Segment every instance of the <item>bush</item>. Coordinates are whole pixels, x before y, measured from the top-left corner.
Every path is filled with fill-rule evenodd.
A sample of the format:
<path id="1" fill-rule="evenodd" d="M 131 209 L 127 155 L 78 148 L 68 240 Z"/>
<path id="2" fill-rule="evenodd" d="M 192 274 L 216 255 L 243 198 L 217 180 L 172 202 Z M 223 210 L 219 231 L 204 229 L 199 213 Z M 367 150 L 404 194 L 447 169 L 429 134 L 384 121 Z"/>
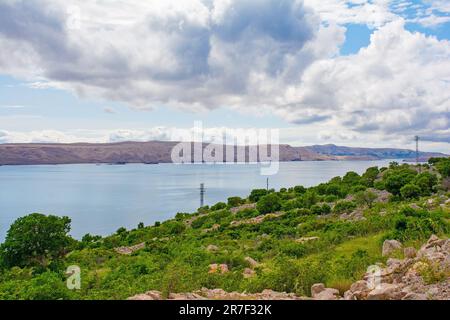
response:
<path id="1" fill-rule="evenodd" d="M 438 182 L 437 176 L 428 172 L 424 172 L 417 175 L 414 180 L 413 183 L 420 188 L 420 191 L 421 195 L 426 196 L 431 194 L 434 190 Z"/>
<path id="2" fill-rule="evenodd" d="M 211 211 L 215 211 L 225 209 L 227 206 L 228 205 L 223 202 L 220 202 L 216 204 L 211 207 Z"/>
<path id="3" fill-rule="evenodd" d="M 354 195 L 355 201 L 358 205 L 366 205 L 370 208 L 372 207 L 373 203 L 377 198 L 377 196 L 374 192 L 368 191 L 359 191 Z"/>
<path id="4" fill-rule="evenodd" d="M 281 209 L 281 200 L 279 196 L 273 193 L 272 193 L 262 197 L 257 203 L 256 207 L 259 212 L 263 214 L 272 213 L 277 211 Z"/>
<path id="5" fill-rule="evenodd" d="M 268 191 L 265 189 L 254 189 L 253 191 L 252 189 L 250 196 L 249 195 L 249 200 L 252 202 L 257 202 L 261 199 L 260 198 L 268 194 Z"/>
<path id="6" fill-rule="evenodd" d="M 25 289 L 24 298 L 28 300 L 53 300 L 70 299 L 71 293 L 69 289 L 66 286 L 64 279 L 61 278 L 60 275 L 53 272 L 46 272 L 39 275 L 32 279 L 30 285 Z"/>
<path id="7" fill-rule="evenodd" d="M 344 213 L 348 213 L 355 209 L 357 206 L 355 202 L 351 201 L 347 201 L 343 200 L 336 203 L 333 209 L 333 213 L 340 214 Z"/>
<path id="8" fill-rule="evenodd" d="M 227 202 L 229 207 L 237 207 L 245 203 L 245 200 L 240 197 L 230 197 Z"/>
<path id="9" fill-rule="evenodd" d="M 411 183 L 417 174 L 417 172 L 409 168 L 410 167 L 405 168 L 399 167 L 399 169 L 389 169 L 389 171 L 385 173 L 384 177 L 383 177 L 385 189 L 395 195 L 400 195 L 400 189 L 404 186 Z"/>
<path id="10" fill-rule="evenodd" d="M 421 189 L 417 186 L 413 184 L 407 184 L 400 189 L 401 196 L 405 199 L 414 199 L 420 197 L 421 193 Z"/>
<path id="11" fill-rule="evenodd" d="M 306 192 L 306 188 L 302 186 L 295 186 L 294 188 L 294 192 L 297 194 L 304 194 Z"/>

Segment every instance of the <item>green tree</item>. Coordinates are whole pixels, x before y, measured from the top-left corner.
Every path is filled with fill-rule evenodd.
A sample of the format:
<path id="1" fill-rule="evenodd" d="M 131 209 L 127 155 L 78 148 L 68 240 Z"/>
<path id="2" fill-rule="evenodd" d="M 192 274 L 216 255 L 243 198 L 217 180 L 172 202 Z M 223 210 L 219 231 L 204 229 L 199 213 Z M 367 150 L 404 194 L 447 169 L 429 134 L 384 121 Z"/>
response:
<path id="1" fill-rule="evenodd" d="M 350 171 L 342 178 L 342 182 L 345 184 L 350 185 L 355 185 L 360 184 L 361 180 L 361 176 L 359 176 L 356 172 Z"/>
<path id="2" fill-rule="evenodd" d="M 362 176 L 362 183 L 366 185 L 368 187 L 373 187 L 374 185 L 374 181 L 377 179 L 378 175 L 380 172 L 378 168 L 379 167 L 371 167 L 366 170 L 366 171 Z"/>
<path id="3" fill-rule="evenodd" d="M 370 191 L 358 191 L 354 196 L 355 202 L 359 205 L 366 205 L 370 208 L 372 207 L 373 203 L 377 198 L 377 196 L 374 192 Z"/>
<path id="4" fill-rule="evenodd" d="M 421 189 L 421 195 L 425 195 L 423 196 L 429 195 L 433 192 L 434 188 L 438 181 L 437 176 L 429 172 L 423 172 L 416 176 L 413 182 L 416 185 Z"/>
<path id="5" fill-rule="evenodd" d="M 404 186 L 403 186 L 400 191 L 401 195 L 404 199 L 409 199 L 418 198 L 421 194 L 421 189 L 417 186 L 413 184 L 408 184 Z"/>
<path id="6" fill-rule="evenodd" d="M 35 265 L 46 266 L 49 262 L 49 260 L 61 257 L 67 250 L 72 240 L 67 234 L 70 230 L 70 225 L 71 221 L 69 217 L 46 216 L 42 214 L 34 213 L 16 220 L 11 226 L 7 234 L 5 241 L 0 248 L 0 254 L 5 264 L 10 267 L 15 266 L 21 267 Z"/>
<path id="7" fill-rule="evenodd" d="M 227 204 L 223 202 L 218 202 L 218 203 L 214 205 L 211 207 L 211 211 L 215 211 L 225 209 L 227 206 Z"/>
<path id="8" fill-rule="evenodd" d="M 252 189 L 250 196 L 249 195 L 249 200 L 252 202 L 258 202 L 260 198 L 268 194 L 268 191 L 265 189 L 254 189 L 253 191 Z"/>
<path id="9" fill-rule="evenodd" d="M 395 195 L 400 195 L 400 189 L 407 184 L 411 183 L 417 174 L 417 172 L 408 168 L 393 167 L 397 169 L 389 169 L 389 171 L 385 173 L 384 177 L 383 177 L 385 189 Z"/>
<path id="10" fill-rule="evenodd" d="M 240 197 L 230 197 L 227 202 L 230 207 L 236 207 L 246 202 L 245 201 L 245 200 Z"/>
<path id="11" fill-rule="evenodd" d="M 275 212 L 281 209 L 281 201 L 280 197 L 276 194 L 274 193 L 270 193 L 270 194 L 263 196 L 257 203 L 257 209 L 260 213 L 264 214 L 271 213 Z"/>

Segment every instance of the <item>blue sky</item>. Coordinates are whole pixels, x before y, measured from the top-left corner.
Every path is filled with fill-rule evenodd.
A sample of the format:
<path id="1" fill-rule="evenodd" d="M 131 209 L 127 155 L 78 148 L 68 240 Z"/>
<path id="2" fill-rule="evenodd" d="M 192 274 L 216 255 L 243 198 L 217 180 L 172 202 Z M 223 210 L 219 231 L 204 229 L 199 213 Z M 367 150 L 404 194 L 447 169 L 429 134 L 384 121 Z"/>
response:
<path id="1" fill-rule="evenodd" d="M 413 146 L 411 138 L 416 132 L 424 137 L 424 149 L 448 152 L 450 115 L 449 111 L 450 73 L 450 7 L 447 1 L 342 1 L 338 0 L 272 1 L 188 1 L 167 6 L 160 3 L 114 0 L 109 3 L 94 1 L 88 5 L 76 0 L 63 4 L 50 0 L 12 1 L 0 5 L 0 53 L 0 142 L 70 142 L 77 141 L 104 142 L 125 132 L 123 139 L 153 139 L 152 128 L 159 128 L 159 132 L 175 128 L 190 128 L 198 119 L 211 128 L 281 128 L 283 142 L 298 145 L 314 143 L 332 143 L 363 146 Z M 18 23 L 19 18 L 29 20 L 27 24 Z M 99 18 L 98 12 L 107 12 L 104 17 Z"/>

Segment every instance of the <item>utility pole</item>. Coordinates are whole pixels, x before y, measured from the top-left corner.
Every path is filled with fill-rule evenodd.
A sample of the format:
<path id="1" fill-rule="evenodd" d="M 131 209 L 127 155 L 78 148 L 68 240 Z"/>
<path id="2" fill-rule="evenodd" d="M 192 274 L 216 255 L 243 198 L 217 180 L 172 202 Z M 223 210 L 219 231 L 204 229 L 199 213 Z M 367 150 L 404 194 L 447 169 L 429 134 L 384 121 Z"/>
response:
<path id="1" fill-rule="evenodd" d="M 204 205 L 204 198 L 205 190 L 204 183 L 201 183 L 200 186 L 200 207 L 203 207 Z"/>
<path id="2" fill-rule="evenodd" d="M 268 192 L 269 188 L 269 178 L 266 178 L 266 189 Z"/>

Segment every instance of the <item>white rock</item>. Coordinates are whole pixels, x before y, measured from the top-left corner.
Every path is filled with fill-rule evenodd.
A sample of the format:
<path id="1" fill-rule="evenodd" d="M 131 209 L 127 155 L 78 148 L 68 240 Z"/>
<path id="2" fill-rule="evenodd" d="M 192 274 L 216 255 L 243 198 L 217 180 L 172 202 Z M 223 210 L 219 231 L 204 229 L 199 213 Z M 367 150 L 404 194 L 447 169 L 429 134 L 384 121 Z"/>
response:
<path id="1" fill-rule="evenodd" d="M 369 292 L 368 296 L 367 297 L 368 300 L 388 300 L 393 299 L 395 298 L 395 294 L 399 291 L 399 287 L 396 285 L 392 284 L 382 283 L 379 287 Z"/>
<path id="2" fill-rule="evenodd" d="M 403 297 L 402 300 L 427 300 L 427 296 L 426 294 L 414 293 L 409 293 Z"/>
<path id="3" fill-rule="evenodd" d="M 382 256 L 388 256 L 393 252 L 402 248 L 402 244 L 399 241 L 395 240 L 385 240 L 383 244 L 382 251 Z"/>

